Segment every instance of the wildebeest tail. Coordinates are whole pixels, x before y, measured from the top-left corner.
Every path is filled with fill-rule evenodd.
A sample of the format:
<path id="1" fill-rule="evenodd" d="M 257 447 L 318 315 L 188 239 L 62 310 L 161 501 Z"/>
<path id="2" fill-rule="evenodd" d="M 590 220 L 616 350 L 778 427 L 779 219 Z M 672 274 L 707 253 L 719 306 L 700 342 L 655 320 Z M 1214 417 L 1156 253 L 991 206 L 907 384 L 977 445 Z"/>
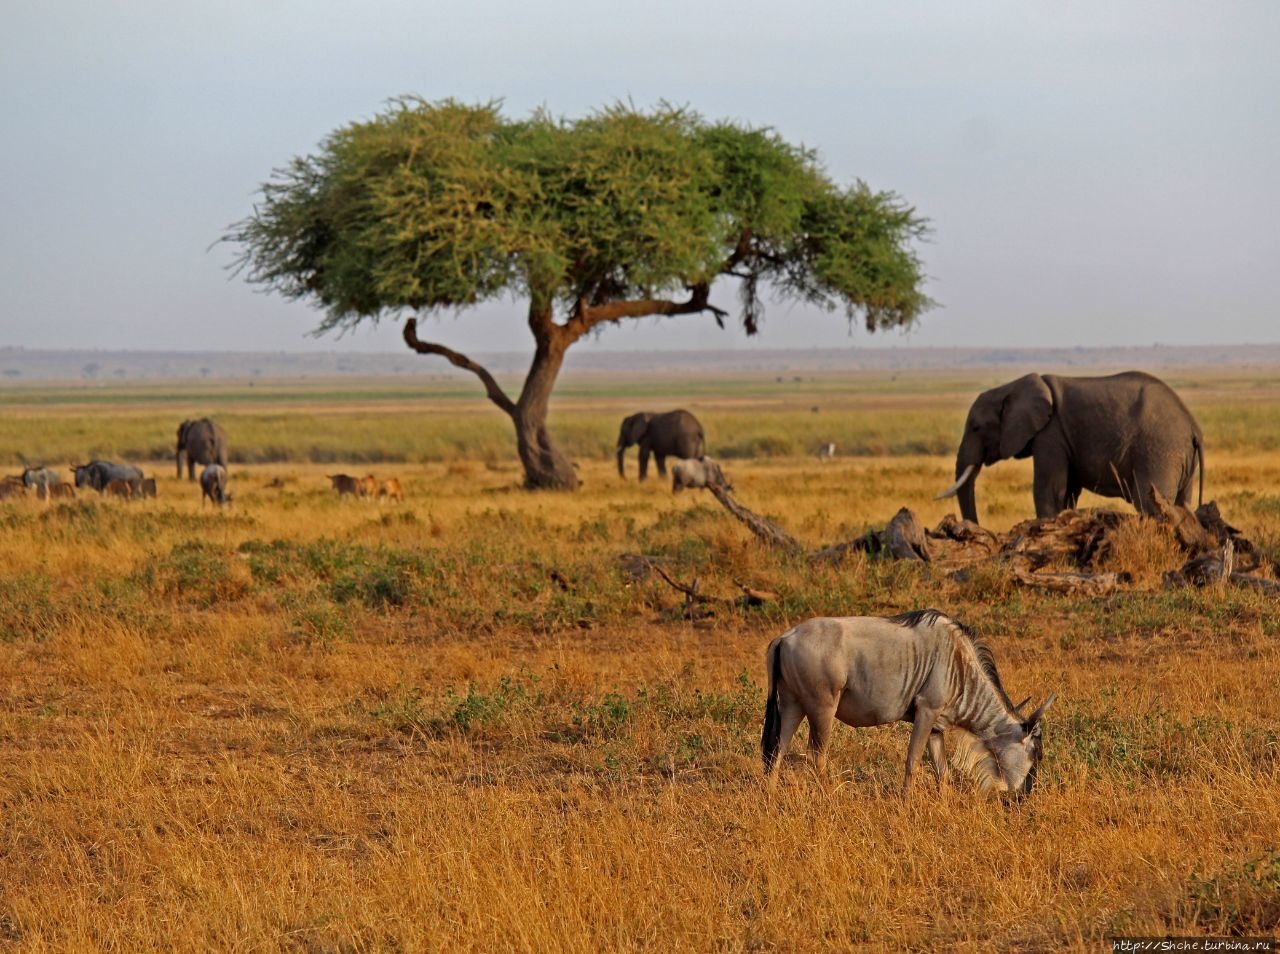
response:
<path id="1" fill-rule="evenodd" d="M 778 702 L 778 689 L 781 677 L 780 660 L 780 642 L 776 640 L 769 646 L 766 656 L 766 665 L 768 672 L 768 693 L 761 739 L 761 747 L 764 769 L 766 773 L 772 769 L 780 742 L 781 724 Z"/>

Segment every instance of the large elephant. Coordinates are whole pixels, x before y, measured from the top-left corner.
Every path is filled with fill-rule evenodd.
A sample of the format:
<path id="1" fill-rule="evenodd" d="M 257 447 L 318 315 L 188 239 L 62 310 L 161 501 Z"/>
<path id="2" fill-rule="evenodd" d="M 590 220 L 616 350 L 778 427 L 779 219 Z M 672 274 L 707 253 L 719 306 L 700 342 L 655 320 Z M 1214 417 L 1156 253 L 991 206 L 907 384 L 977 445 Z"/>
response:
<path id="1" fill-rule="evenodd" d="M 639 478 L 642 482 L 646 477 L 649 458 L 651 454 L 655 457 L 659 474 L 666 477 L 665 461 L 668 456 L 700 460 L 704 455 L 704 431 L 699 421 L 688 410 L 679 409 L 659 414 L 642 412 L 628 416 L 622 422 L 616 447 L 618 474 L 625 477 L 624 456 L 627 447 L 639 445 Z"/>
<path id="2" fill-rule="evenodd" d="M 938 497 L 958 495 L 962 517 L 977 523 L 974 483 L 981 468 L 1009 458 L 1033 458 L 1033 492 L 1037 518 L 1047 518 L 1074 507 L 1082 490 L 1127 500 L 1143 513 L 1155 513 L 1152 487 L 1181 506 L 1189 501 L 1194 476 L 1199 471 L 1201 499 L 1204 473 L 1202 432 L 1191 414 L 1171 388 L 1156 377 L 1136 370 L 1100 377 L 1070 377 L 1030 374 L 980 394 L 971 406 L 956 459 L 956 483 Z"/>
<path id="3" fill-rule="evenodd" d="M 176 452 L 177 478 L 181 478 L 183 466 L 183 457 L 185 453 L 189 480 L 194 481 L 197 464 L 204 465 L 216 463 L 226 468 L 228 443 L 226 435 L 222 427 L 207 417 L 196 420 L 186 420 L 178 427 Z"/>

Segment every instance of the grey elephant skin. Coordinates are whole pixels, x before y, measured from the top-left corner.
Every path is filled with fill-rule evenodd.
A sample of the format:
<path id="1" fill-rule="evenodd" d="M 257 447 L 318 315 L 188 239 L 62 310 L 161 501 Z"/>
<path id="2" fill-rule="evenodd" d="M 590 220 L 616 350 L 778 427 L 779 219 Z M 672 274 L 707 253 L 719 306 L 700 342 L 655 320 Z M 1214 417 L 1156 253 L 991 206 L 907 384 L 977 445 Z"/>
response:
<path id="1" fill-rule="evenodd" d="M 194 481 L 196 466 L 216 463 L 225 468 L 228 463 L 228 444 L 226 434 L 222 427 L 207 417 L 196 420 L 184 420 L 178 429 L 176 451 L 177 477 L 181 478 L 185 454 L 189 480 Z"/>
<path id="2" fill-rule="evenodd" d="M 622 422 L 616 447 L 618 474 L 625 477 L 624 456 L 627 448 L 636 444 L 639 449 L 639 481 L 646 478 L 649 459 L 651 455 L 655 458 L 659 475 L 666 477 L 666 457 L 701 459 L 704 455 L 705 444 L 703 427 L 694 415 L 683 408 L 663 413 L 642 412 L 628 416 Z"/>
<path id="3" fill-rule="evenodd" d="M 89 487 L 101 493 L 112 480 L 122 480 L 129 484 L 133 493 L 136 494 L 140 492 L 144 476 L 142 470 L 133 465 L 97 460 L 85 465 L 70 465 L 75 477 L 75 484 L 77 488 Z"/>
<path id="4" fill-rule="evenodd" d="M 1187 505 L 1197 471 L 1203 498 L 1203 437 L 1197 422 L 1175 392 L 1159 378 L 1137 370 L 1099 377 L 1070 377 L 1030 374 L 980 394 L 970 407 L 956 461 L 956 483 L 938 497 L 957 495 L 963 518 L 977 523 L 975 481 L 982 468 L 1004 459 L 1034 459 L 1033 493 L 1037 518 L 1048 518 L 1075 507 L 1082 490 L 1130 501 L 1141 513 L 1155 513 L 1152 489 L 1180 505 Z"/>

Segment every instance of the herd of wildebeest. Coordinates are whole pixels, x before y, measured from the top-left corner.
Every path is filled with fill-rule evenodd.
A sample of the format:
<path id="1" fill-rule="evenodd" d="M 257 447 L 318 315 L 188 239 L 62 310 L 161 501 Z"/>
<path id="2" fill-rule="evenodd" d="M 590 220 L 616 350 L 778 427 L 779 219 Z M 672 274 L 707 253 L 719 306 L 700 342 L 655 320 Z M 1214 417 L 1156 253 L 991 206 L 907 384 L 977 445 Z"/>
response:
<path id="1" fill-rule="evenodd" d="M 904 794 L 926 751 L 941 785 L 949 771 L 943 733 L 959 741 L 951 760 L 987 790 L 1029 794 L 1040 758 L 1041 721 L 1054 695 L 1028 715 L 1006 695 L 990 650 L 962 625 L 934 609 L 888 617 L 819 618 L 799 624 L 771 641 L 767 651 L 768 696 L 761 742 L 765 770 L 772 781 L 800 721 L 809 722 L 809 748 L 820 777 L 834 721 L 863 727 L 905 720 L 912 725 L 903 786 Z M 1033 496 L 1037 518 L 1048 518 L 1075 507 L 1082 490 L 1127 500 L 1143 513 L 1154 513 L 1158 495 L 1185 506 L 1197 474 L 1203 499 L 1204 441 L 1200 428 L 1181 400 L 1164 382 L 1144 372 L 1130 371 L 1096 378 L 1030 374 L 977 395 L 969 410 L 955 462 L 956 481 L 938 497 L 957 496 L 964 520 L 978 522 L 974 489 L 979 470 L 1007 458 L 1033 459 Z M 639 447 L 639 479 L 645 479 L 650 456 L 663 476 L 672 457 L 672 491 L 716 485 L 731 489 L 721 467 L 705 453 L 705 429 L 692 413 L 679 409 L 662 413 L 640 412 L 623 419 L 615 449 L 619 475 L 624 477 L 624 454 L 631 445 Z M 203 501 L 229 503 L 226 434 L 214 421 L 204 418 L 181 422 L 175 453 L 180 478 L 185 458 L 189 480 L 195 480 L 197 465 Z M 155 496 L 155 481 L 133 465 L 98 460 L 72 467 L 74 486 L 123 497 Z M 44 500 L 76 493 L 54 468 L 30 467 L 0 484 L 0 497 L 33 489 Z M 400 501 L 405 497 L 399 480 L 327 474 L 337 496 Z M 827 442 L 817 456 L 833 457 L 835 446 Z"/>
<path id="2" fill-rule="evenodd" d="M 22 496 L 32 493 L 40 500 L 73 499 L 78 489 L 95 491 L 101 495 L 129 500 L 157 497 L 156 479 L 145 475 L 141 468 L 132 464 L 95 459 L 87 464 L 71 464 L 72 481 L 64 481 L 60 470 L 43 465 L 27 466 L 22 473 L 0 478 L 0 499 Z M 189 480 L 196 481 L 198 465 L 202 500 L 220 506 L 230 503 L 234 496 L 228 489 L 228 439 L 222 426 L 207 417 L 196 420 L 184 420 L 178 428 L 176 450 L 177 477 L 181 478 L 185 461 Z M 400 480 L 392 478 L 379 482 L 372 474 L 361 477 L 339 474 L 328 476 L 339 496 L 350 495 L 361 498 L 376 498 L 400 502 L 405 499 Z"/>

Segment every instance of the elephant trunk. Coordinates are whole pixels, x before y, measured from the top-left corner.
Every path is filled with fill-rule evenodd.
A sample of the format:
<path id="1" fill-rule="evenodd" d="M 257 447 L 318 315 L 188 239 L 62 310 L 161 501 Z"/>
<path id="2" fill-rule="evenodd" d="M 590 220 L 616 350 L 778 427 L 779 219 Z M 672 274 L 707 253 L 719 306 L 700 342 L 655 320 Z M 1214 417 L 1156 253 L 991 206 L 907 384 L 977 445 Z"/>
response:
<path id="1" fill-rule="evenodd" d="M 953 496 L 958 497 L 962 517 L 966 520 L 977 523 L 975 495 L 974 488 L 977 475 L 982 465 L 978 463 L 966 463 L 963 458 L 959 458 L 956 465 L 957 479 L 952 485 L 935 496 L 935 501 Z"/>
<path id="2" fill-rule="evenodd" d="M 182 468 L 183 448 L 181 444 L 177 446 L 176 454 L 177 476 L 180 479 L 182 475 Z"/>
<path id="3" fill-rule="evenodd" d="M 975 486 L 978 473 L 982 465 L 967 465 L 968 477 L 957 489 L 956 493 L 962 518 L 973 523 L 978 523 L 976 504 Z"/>
<path id="4" fill-rule="evenodd" d="M 624 441 L 620 440 L 616 446 L 616 457 L 618 473 L 620 477 L 625 477 L 624 464 L 624 456 L 628 445 Z"/>

